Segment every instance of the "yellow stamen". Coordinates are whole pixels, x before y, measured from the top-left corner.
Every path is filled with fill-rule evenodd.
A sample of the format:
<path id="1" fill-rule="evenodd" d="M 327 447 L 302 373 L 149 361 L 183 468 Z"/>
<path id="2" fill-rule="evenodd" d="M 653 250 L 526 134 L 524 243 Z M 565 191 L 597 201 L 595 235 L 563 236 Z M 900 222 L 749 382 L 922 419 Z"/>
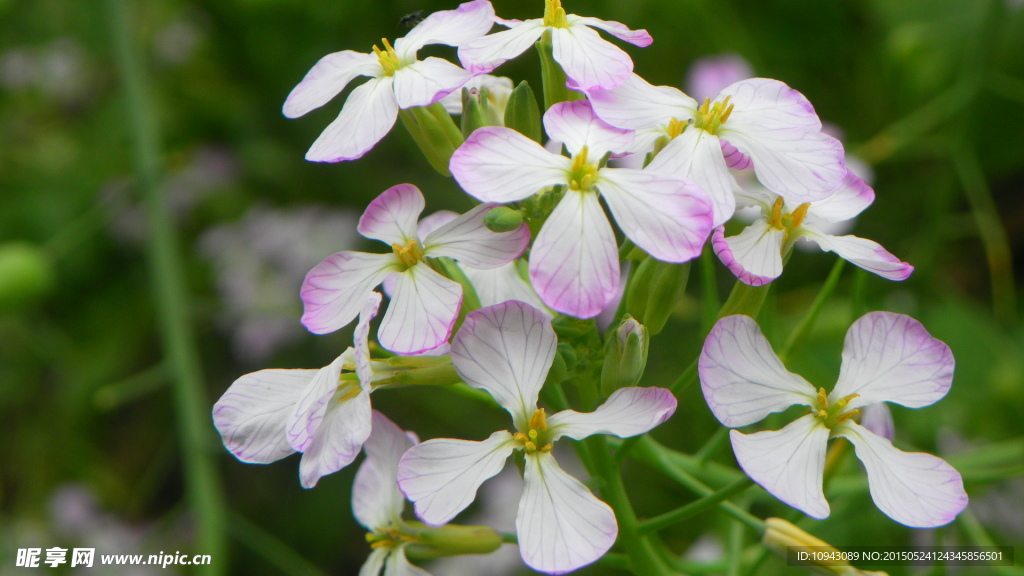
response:
<path id="1" fill-rule="evenodd" d="M 363 391 L 359 384 L 353 381 L 347 381 L 339 387 L 339 390 L 343 390 L 337 401 L 340 403 L 353 399 Z"/>
<path id="2" fill-rule="evenodd" d="M 770 217 L 769 218 L 769 222 L 771 226 L 777 229 L 784 229 L 782 221 L 782 210 L 784 206 L 784 199 L 779 196 L 773 205 Z"/>
<path id="3" fill-rule="evenodd" d="M 403 265 L 410 267 L 423 260 L 424 253 L 419 241 L 415 239 L 410 239 L 405 246 L 396 243 L 392 244 L 392 248 L 396 256 Z"/>
<path id="4" fill-rule="evenodd" d="M 805 218 L 810 207 L 810 203 L 802 203 L 792 214 L 792 221 L 789 228 L 792 230 L 799 228 Z"/>
<path id="5" fill-rule="evenodd" d="M 386 76 L 393 76 L 396 71 L 401 67 L 399 57 L 390 43 L 386 38 L 382 38 L 382 42 L 385 47 L 384 51 L 375 45 L 372 48 Z"/>
<path id="6" fill-rule="evenodd" d="M 529 420 L 529 425 L 531 432 L 547 430 L 546 414 L 545 410 L 542 408 L 536 410 Z M 534 437 L 531 433 L 532 438 Z"/>
<path id="7" fill-rule="evenodd" d="M 543 21 L 544 26 L 563 28 L 568 28 L 565 9 L 561 6 L 560 0 L 546 0 L 545 11 Z"/>
<path id="8" fill-rule="evenodd" d="M 861 413 L 861 409 L 856 409 L 840 414 L 836 420 L 836 425 L 857 416 Z"/>
<path id="9" fill-rule="evenodd" d="M 670 120 L 669 125 L 666 131 L 670 139 L 674 139 L 683 133 L 690 124 L 686 122 L 674 118 Z"/>

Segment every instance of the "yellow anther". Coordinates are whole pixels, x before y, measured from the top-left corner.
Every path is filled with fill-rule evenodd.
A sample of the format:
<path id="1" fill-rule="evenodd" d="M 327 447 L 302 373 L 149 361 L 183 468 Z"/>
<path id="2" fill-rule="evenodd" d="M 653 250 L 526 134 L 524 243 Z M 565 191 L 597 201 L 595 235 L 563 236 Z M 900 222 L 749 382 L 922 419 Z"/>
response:
<path id="1" fill-rule="evenodd" d="M 835 403 L 841 408 L 847 406 L 851 401 L 859 397 L 859 394 L 853 394 L 843 398 Z"/>
<path id="2" fill-rule="evenodd" d="M 840 414 L 836 420 L 836 425 L 857 416 L 861 413 L 861 409 L 856 409 Z"/>
<path id="3" fill-rule="evenodd" d="M 596 184 L 598 167 L 588 162 L 588 149 L 585 145 L 573 158 L 570 169 L 569 182 L 569 188 L 573 190 L 588 191 Z"/>
<path id="4" fill-rule="evenodd" d="M 691 121 L 695 126 L 713 134 L 724 124 L 731 114 L 734 106 L 729 103 L 731 96 L 726 98 L 721 102 L 716 102 L 712 104 L 709 98 L 705 98 L 697 110 L 695 117 Z"/>
<path id="5" fill-rule="evenodd" d="M 792 220 L 789 228 L 792 230 L 799 228 L 805 218 L 810 207 L 810 203 L 802 203 L 792 214 Z"/>
<path id="6" fill-rule="evenodd" d="M 531 441 L 527 441 L 524 445 L 525 448 L 528 453 L 531 453 L 537 450 L 536 444 L 535 443 Z"/>
<path id="7" fill-rule="evenodd" d="M 391 77 L 401 66 L 399 57 L 390 43 L 386 38 L 382 38 L 382 42 L 385 47 L 384 51 L 375 45 L 373 47 L 374 54 L 378 57 L 378 60 L 386 75 Z"/>
<path id="8" fill-rule="evenodd" d="M 547 453 L 551 452 L 553 448 L 553 444 L 549 443 L 548 443 L 539 450 L 543 453 Z"/>
<path id="9" fill-rule="evenodd" d="M 782 223 L 782 210 L 784 206 L 784 199 L 779 196 L 773 205 L 770 217 L 769 218 L 769 222 L 771 226 L 777 229 L 783 229 L 784 227 Z"/>
<path id="10" fill-rule="evenodd" d="M 356 397 L 363 391 L 359 384 L 353 381 L 347 381 L 339 386 L 339 391 L 342 392 L 337 401 L 339 402 L 344 402 Z"/>
<path id="11" fill-rule="evenodd" d="M 720 123 L 723 124 L 727 121 L 732 112 L 735 106 L 729 103 L 731 96 L 727 96 L 722 103 L 722 107 L 724 110 L 720 115 Z"/>
<path id="12" fill-rule="evenodd" d="M 666 131 L 669 138 L 674 139 L 683 133 L 690 124 L 690 121 L 683 121 L 674 118 L 670 120 L 669 125 Z"/>
<path id="13" fill-rule="evenodd" d="M 546 411 L 542 408 L 536 410 L 529 420 L 529 426 L 532 431 L 542 431 L 547 430 Z"/>
<path id="14" fill-rule="evenodd" d="M 513 438 L 517 441 L 523 443 L 528 442 L 529 438 L 524 434 L 520 432 L 518 432 L 514 434 Z"/>
<path id="15" fill-rule="evenodd" d="M 698 109 L 701 116 L 707 116 L 709 112 L 710 106 L 710 98 L 705 98 L 703 102 Z"/>
<path id="16" fill-rule="evenodd" d="M 819 409 L 816 415 L 817 417 L 823 421 L 827 420 L 828 416 L 828 411 L 824 409 Z"/>
<path id="17" fill-rule="evenodd" d="M 818 391 L 818 395 L 817 399 L 818 401 L 819 407 L 823 409 L 827 409 L 828 405 L 827 395 L 824 388 L 820 387 Z"/>
<path id="18" fill-rule="evenodd" d="M 544 26 L 564 28 L 568 27 L 565 10 L 561 5 L 560 0 L 546 0 L 545 12 L 543 22 Z"/>
<path id="19" fill-rule="evenodd" d="M 415 239 L 410 239 L 405 246 L 396 243 L 392 244 L 392 248 L 399 261 L 406 266 L 410 267 L 423 259 L 424 253 L 419 241 Z"/>

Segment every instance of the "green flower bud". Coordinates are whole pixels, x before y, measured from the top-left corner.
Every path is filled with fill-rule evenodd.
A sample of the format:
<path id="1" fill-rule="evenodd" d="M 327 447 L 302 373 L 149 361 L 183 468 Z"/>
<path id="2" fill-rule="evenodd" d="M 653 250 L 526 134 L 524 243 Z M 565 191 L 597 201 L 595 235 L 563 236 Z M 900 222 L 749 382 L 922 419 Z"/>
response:
<path id="1" fill-rule="evenodd" d="M 38 247 L 29 243 L 15 241 L 0 245 L 0 308 L 16 307 L 28 302 L 48 292 L 55 283 L 55 272 L 48 254 Z"/>
<path id="2" fill-rule="evenodd" d="M 500 206 L 491 210 L 485 215 L 484 222 L 486 227 L 491 231 L 497 233 L 509 232 L 519 229 L 522 225 L 524 220 L 521 211 L 504 206 Z"/>
<path id="3" fill-rule="evenodd" d="M 449 525 L 438 527 L 429 527 L 419 522 L 409 521 L 401 532 L 415 540 L 404 548 L 410 558 L 420 560 L 468 554 L 488 554 L 498 549 L 503 543 L 502 536 L 490 527 Z"/>
<path id="4" fill-rule="evenodd" d="M 463 88 L 462 93 L 463 110 L 461 117 L 461 129 L 463 137 L 468 138 L 473 131 L 481 127 L 493 125 L 487 89 Z"/>
<path id="5" fill-rule="evenodd" d="M 631 276 L 626 296 L 626 311 L 649 329 L 650 335 L 656 335 L 663 329 L 675 305 L 682 296 L 687 284 L 689 273 L 689 263 L 677 264 L 662 262 L 649 256 L 637 266 Z"/>
<path id="6" fill-rule="evenodd" d="M 506 127 L 513 129 L 539 143 L 541 142 L 541 117 L 537 102 L 532 89 L 526 81 L 522 81 L 513 91 L 506 106 L 504 117 L 504 123 Z"/>
<path id="7" fill-rule="evenodd" d="M 462 132 L 440 102 L 425 107 L 414 107 L 398 111 L 402 122 L 433 168 L 446 177 L 451 175 L 448 167 L 450 159 L 455 150 L 463 143 L 464 139 Z"/>
<path id="8" fill-rule="evenodd" d="M 649 342 L 649 337 L 647 328 L 632 318 L 627 316 L 616 331 L 612 333 L 606 344 L 605 360 L 602 366 L 601 377 L 602 393 L 606 396 L 621 388 L 633 386 L 638 384 L 644 372 L 648 356 Z"/>

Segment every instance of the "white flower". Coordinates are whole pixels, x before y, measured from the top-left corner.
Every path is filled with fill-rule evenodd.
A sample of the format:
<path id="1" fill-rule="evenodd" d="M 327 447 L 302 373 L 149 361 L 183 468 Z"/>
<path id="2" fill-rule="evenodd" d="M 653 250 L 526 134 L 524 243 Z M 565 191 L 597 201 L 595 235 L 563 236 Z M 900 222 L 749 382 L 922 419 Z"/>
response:
<path id="1" fill-rule="evenodd" d="M 849 440 L 866 468 L 871 496 L 878 507 L 894 520 L 911 527 L 935 527 L 949 523 L 968 504 L 960 474 L 943 460 L 929 454 L 904 452 L 855 421 L 861 409 L 882 401 L 914 408 L 930 405 L 945 396 L 952 382 L 954 361 L 948 345 L 932 337 L 920 323 L 907 316 L 885 312 L 871 312 L 854 323 L 846 335 L 839 381 L 830 394 L 815 388 L 800 376 L 788 372 L 752 318 L 738 315 L 721 319 L 709 334 L 698 362 L 703 393 L 713 413 L 725 427 L 744 427 L 793 405 L 809 406 L 810 412 L 779 430 L 744 434 L 734 430 L 729 433 L 737 460 L 749 477 L 784 502 L 817 519 L 828 517 L 830 508 L 823 494 L 823 476 L 827 441 L 840 436 Z"/>
<path id="2" fill-rule="evenodd" d="M 471 386 L 488 391 L 512 416 L 515 432 L 500 430 L 481 442 L 453 439 L 431 439 L 409 450 L 399 463 L 399 485 L 407 497 L 414 502 L 417 515 L 428 525 L 445 524 L 474 501 L 479 485 L 499 472 L 514 450 L 522 450 L 525 458 L 524 490 L 519 503 L 516 527 L 521 554 L 527 566 L 547 573 L 564 573 L 593 562 L 606 552 L 618 536 L 614 512 L 579 481 L 563 471 L 551 453 L 553 443 L 562 437 L 581 439 L 594 434 L 611 434 L 626 437 L 644 433 L 667 419 L 675 411 L 676 401 L 669 391 L 658 388 L 621 388 L 592 414 L 565 410 L 549 417 L 537 407 L 538 395 L 555 355 L 556 338 L 548 317 L 528 305 L 513 301 L 471 312 L 452 344 L 452 361 L 461 378 Z"/>

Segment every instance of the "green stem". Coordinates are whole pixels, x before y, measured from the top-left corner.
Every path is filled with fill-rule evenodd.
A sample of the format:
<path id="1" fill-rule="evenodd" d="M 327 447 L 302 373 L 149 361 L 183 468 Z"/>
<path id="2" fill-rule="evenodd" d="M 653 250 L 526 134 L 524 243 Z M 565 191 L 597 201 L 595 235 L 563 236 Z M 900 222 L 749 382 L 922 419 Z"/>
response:
<path id="1" fill-rule="evenodd" d="M 561 102 L 578 100 L 583 98 L 583 94 L 567 89 L 567 77 L 561 66 L 553 57 L 553 48 L 550 30 L 546 30 L 536 45 L 541 61 L 544 104 L 545 111 L 555 104 Z"/>
<path id="2" fill-rule="evenodd" d="M 732 484 L 710 495 L 701 498 L 677 509 L 657 516 L 640 523 L 637 530 L 642 535 L 652 532 L 682 521 L 701 513 L 742 492 L 754 484 L 749 478 L 744 477 Z"/>
<path id="3" fill-rule="evenodd" d="M 204 397 L 199 357 L 188 320 L 190 316 L 178 241 L 160 185 L 160 139 L 148 92 L 147 80 L 136 41 L 132 35 L 133 26 L 127 0 L 107 0 L 117 68 L 123 84 L 127 107 L 126 114 L 132 142 L 135 167 L 146 201 L 149 232 L 148 253 L 162 343 L 175 382 L 174 391 L 175 408 L 182 460 L 190 508 L 197 520 L 197 552 L 211 555 L 215 560 L 212 564 L 200 566 L 199 572 L 206 575 L 218 575 L 227 572 L 228 562 L 225 534 L 226 512 L 221 484 L 209 449 L 215 445 L 210 424 L 210 405 Z"/>
<path id="4" fill-rule="evenodd" d="M 702 313 L 701 322 L 703 334 L 708 334 L 717 320 L 716 311 L 721 309 L 721 304 L 718 294 L 718 287 L 716 277 L 715 257 L 709 242 L 704 248 L 700 256 Z"/>
<path id="5" fill-rule="evenodd" d="M 725 444 L 729 437 L 729 428 L 723 427 L 719 427 L 705 443 L 694 455 L 697 461 L 702 465 L 706 464 L 715 453 Z"/>
<path id="6" fill-rule="evenodd" d="M 793 330 L 779 355 L 784 361 L 796 344 L 800 342 L 810 331 L 818 317 L 825 303 L 834 291 L 845 265 L 846 261 L 841 258 L 837 258 L 836 262 L 815 299 L 797 327 Z"/>

